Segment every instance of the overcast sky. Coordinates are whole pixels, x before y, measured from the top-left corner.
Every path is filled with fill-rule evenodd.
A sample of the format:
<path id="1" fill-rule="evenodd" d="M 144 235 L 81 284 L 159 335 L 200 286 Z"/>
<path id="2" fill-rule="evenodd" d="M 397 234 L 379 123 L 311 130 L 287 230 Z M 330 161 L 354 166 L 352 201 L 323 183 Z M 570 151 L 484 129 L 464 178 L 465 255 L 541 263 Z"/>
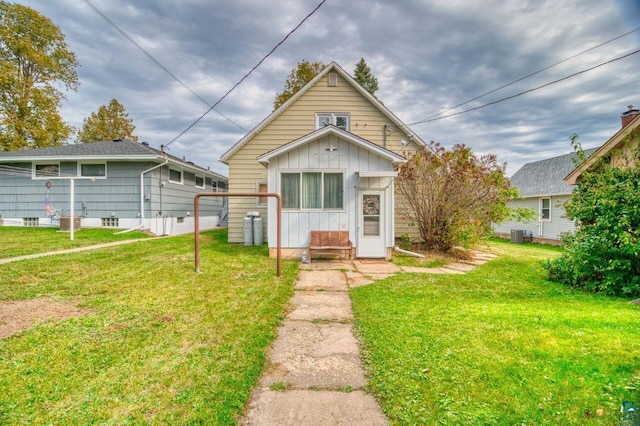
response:
<path id="1" fill-rule="evenodd" d="M 169 146 L 171 153 L 226 175 L 227 169 L 217 159 L 272 111 L 274 95 L 282 89 L 287 76 L 300 60 L 336 62 L 351 74 L 358 60 L 364 56 L 379 81 L 378 98 L 406 124 L 415 123 L 524 76 L 640 27 L 640 3 L 636 0 L 607 1 L 603 0 L 449 0 L 349 1 L 329 0 L 216 108 L 227 118 L 213 112 Z M 321 0 L 90 0 L 99 10 L 189 88 L 212 105 L 234 85 L 293 28 L 319 4 Z M 426 141 L 435 140 L 448 147 L 456 143 L 468 144 L 477 154 L 492 153 L 508 165 L 509 176 L 525 163 L 570 152 L 569 137 L 577 132 L 585 148 L 600 145 L 620 128 L 620 115 L 629 103 L 640 106 L 640 53 L 564 81 L 483 109 L 410 127 Z M 79 91 L 69 92 L 61 112 L 65 121 L 80 129 L 83 119 L 114 98 L 124 105 L 136 128 L 135 135 L 155 147 L 166 145 L 209 108 L 82 0 L 26 0 L 21 3 L 36 9 L 59 26 L 79 60 Z M 450 112 L 449 114 L 511 96 L 640 49 L 640 30 Z"/>

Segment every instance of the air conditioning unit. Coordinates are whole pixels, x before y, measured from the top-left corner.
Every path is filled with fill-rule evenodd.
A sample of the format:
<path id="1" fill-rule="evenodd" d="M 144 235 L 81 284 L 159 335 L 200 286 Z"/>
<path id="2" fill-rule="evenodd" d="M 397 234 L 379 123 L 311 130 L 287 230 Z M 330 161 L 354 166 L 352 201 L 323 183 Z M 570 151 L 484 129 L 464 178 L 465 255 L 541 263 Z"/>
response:
<path id="1" fill-rule="evenodd" d="M 524 231 L 522 230 L 511 230 L 511 237 L 510 242 L 516 244 L 522 244 L 524 241 Z"/>

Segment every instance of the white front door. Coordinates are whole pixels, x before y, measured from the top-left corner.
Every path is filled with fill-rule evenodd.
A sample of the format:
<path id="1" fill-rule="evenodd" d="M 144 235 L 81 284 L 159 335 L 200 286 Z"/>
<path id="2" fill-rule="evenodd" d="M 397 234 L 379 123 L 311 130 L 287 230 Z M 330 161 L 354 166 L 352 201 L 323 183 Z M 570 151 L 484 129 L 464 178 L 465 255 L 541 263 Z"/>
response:
<path id="1" fill-rule="evenodd" d="M 356 251 L 357 258 L 384 258 L 386 254 L 385 241 L 385 208 L 384 191 L 368 190 L 359 192 L 358 199 L 358 239 Z"/>

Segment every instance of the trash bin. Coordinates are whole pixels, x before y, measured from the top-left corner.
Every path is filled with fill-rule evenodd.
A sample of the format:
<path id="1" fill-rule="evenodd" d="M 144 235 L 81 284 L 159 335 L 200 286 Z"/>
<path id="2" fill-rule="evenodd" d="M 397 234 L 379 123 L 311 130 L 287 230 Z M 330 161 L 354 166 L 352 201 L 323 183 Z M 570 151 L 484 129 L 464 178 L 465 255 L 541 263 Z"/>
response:
<path id="1" fill-rule="evenodd" d="M 243 218 L 243 245 L 252 245 L 253 243 L 253 218 L 249 216 L 247 216 Z"/>
<path id="2" fill-rule="evenodd" d="M 261 217 L 254 217 L 253 220 L 253 244 L 256 245 L 262 245 L 263 243 L 263 222 Z"/>

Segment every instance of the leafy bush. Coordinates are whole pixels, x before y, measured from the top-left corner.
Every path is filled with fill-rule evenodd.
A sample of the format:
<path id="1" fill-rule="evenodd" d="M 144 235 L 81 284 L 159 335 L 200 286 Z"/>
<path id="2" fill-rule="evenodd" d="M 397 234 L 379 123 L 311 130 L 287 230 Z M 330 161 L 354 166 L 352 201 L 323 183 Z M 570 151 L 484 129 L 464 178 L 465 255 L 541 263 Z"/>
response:
<path id="1" fill-rule="evenodd" d="M 566 252 L 558 258 L 547 262 L 545 266 L 548 271 L 549 278 L 572 286 L 610 295 L 633 297 L 640 296 L 640 166 L 632 159 L 638 159 L 637 149 L 625 149 L 626 154 L 621 151 L 613 154 L 621 167 L 614 167 L 604 160 L 583 175 L 570 201 L 566 204 L 567 217 L 577 221 L 579 226 L 576 232 L 563 240 Z M 639 129 L 628 136 L 627 147 L 632 146 L 631 142 L 638 142 Z"/>

